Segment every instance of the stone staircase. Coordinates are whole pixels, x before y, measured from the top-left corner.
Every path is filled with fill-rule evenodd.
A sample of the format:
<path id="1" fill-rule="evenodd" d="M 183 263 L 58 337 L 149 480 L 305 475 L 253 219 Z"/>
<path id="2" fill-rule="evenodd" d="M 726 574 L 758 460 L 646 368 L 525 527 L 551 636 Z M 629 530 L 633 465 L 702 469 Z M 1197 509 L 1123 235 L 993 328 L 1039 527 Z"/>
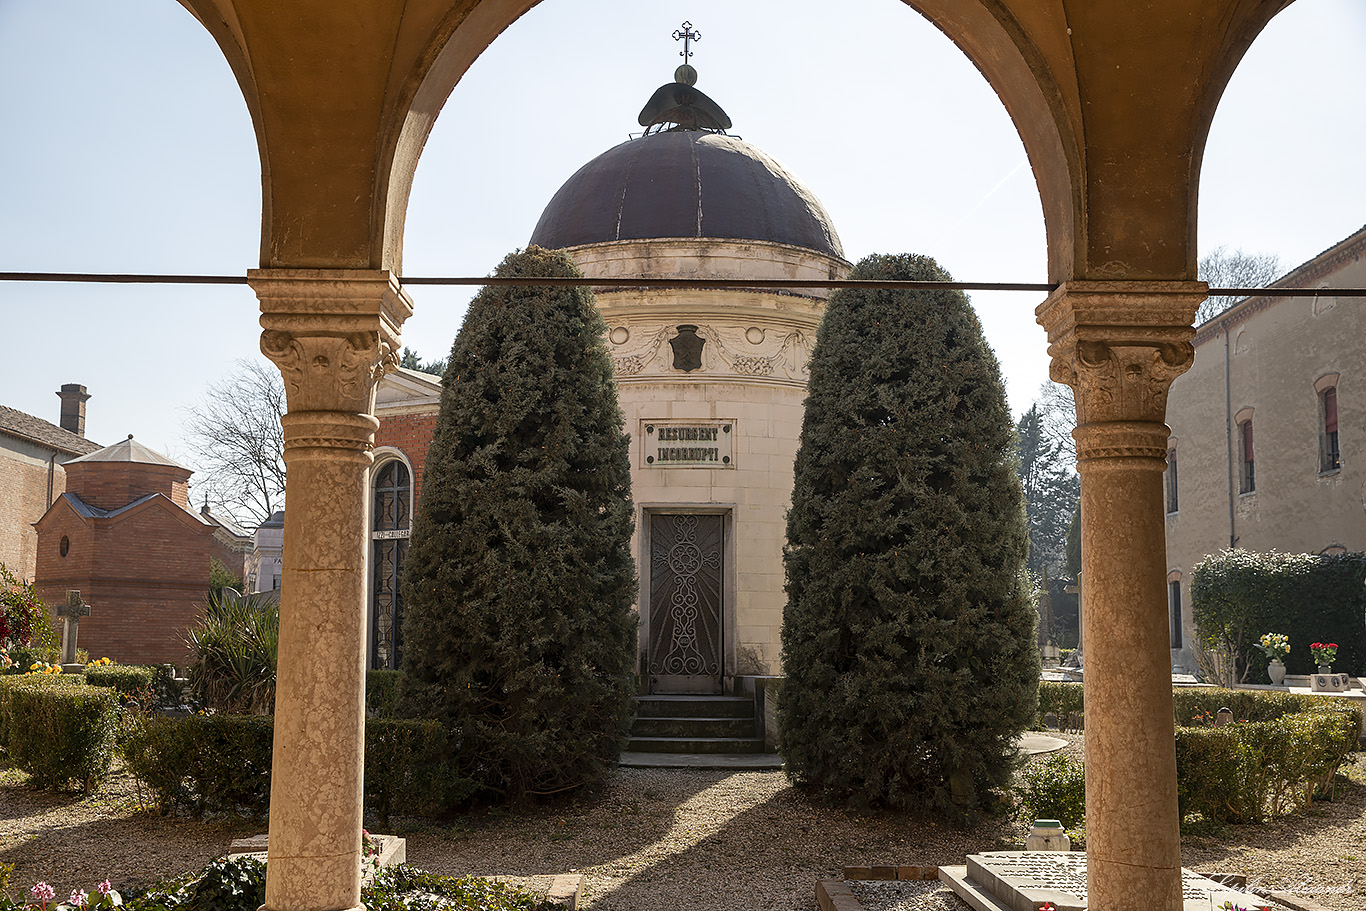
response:
<path id="1" fill-rule="evenodd" d="M 781 764 L 776 754 L 767 752 L 752 698 L 731 696 L 653 695 L 637 697 L 637 714 L 622 764 L 627 766 L 777 768 Z"/>

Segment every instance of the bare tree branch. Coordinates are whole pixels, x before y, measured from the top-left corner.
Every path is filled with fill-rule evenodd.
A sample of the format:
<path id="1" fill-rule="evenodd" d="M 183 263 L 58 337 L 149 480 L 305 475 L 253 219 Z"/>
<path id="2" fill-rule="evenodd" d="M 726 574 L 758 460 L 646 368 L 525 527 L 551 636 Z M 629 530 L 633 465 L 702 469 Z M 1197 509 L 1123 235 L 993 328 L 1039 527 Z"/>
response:
<path id="1" fill-rule="evenodd" d="M 201 476 L 197 479 L 196 493 L 207 493 L 210 502 L 235 517 L 248 516 L 258 525 L 284 506 L 285 485 L 284 442 L 280 419 L 286 409 L 283 382 L 276 369 L 259 361 L 240 359 L 234 372 L 221 382 L 209 386 L 201 401 L 190 409 L 185 428 L 185 440 L 192 450 Z"/>
<path id="2" fill-rule="evenodd" d="M 1280 276 L 1281 268 L 1278 255 L 1265 253 L 1246 253 L 1240 249 L 1230 253 L 1224 245 L 1220 245 L 1199 260 L 1198 267 L 1198 276 L 1212 286 L 1231 288 L 1265 287 Z M 1203 301 L 1197 312 L 1195 324 L 1199 325 L 1213 318 L 1231 307 L 1243 298 L 1221 296 L 1212 296 Z"/>

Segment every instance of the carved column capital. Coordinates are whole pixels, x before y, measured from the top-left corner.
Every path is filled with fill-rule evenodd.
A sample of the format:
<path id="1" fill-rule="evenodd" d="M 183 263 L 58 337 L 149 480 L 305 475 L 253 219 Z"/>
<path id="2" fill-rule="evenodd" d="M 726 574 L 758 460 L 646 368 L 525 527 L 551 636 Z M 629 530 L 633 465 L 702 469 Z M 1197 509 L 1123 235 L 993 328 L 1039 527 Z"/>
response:
<path id="1" fill-rule="evenodd" d="M 284 378 L 289 412 L 312 411 L 371 412 L 374 385 L 382 375 L 397 366 L 401 325 L 413 311 L 412 303 L 394 275 L 382 270 L 265 269 L 248 271 L 248 280 L 261 303 L 261 351 L 279 367 Z"/>
<path id="2" fill-rule="evenodd" d="M 1168 390 L 1172 382 L 1193 363 L 1193 323 L 1199 303 L 1208 295 L 1204 282 L 1130 281 L 1074 281 L 1061 284 L 1036 311 L 1037 321 L 1048 331 L 1051 379 L 1073 387 L 1077 411 L 1077 464 L 1115 459 L 1148 460 L 1147 468 L 1163 469 L 1169 432 L 1164 422 Z"/>

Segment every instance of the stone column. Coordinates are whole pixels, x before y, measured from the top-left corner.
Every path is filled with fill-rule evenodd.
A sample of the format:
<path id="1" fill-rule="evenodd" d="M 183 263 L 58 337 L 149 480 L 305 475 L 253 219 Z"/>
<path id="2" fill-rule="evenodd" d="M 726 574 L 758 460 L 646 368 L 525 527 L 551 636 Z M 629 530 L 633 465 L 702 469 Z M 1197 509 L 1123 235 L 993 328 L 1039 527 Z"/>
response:
<path id="1" fill-rule="evenodd" d="M 1181 909 L 1180 849 L 1166 591 L 1165 525 L 1162 482 L 1169 430 L 1164 421 L 1168 388 L 1193 361 L 1193 318 L 1207 286 L 1197 282 L 1070 281 L 1059 287 L 1037 310 L 1037 319 L 1048 332 L 1052 379 L 1074 388 L 1078 426 L 1074 432 L 1081 485 L 1081 533 L 1085 604 L 1083 611 L 1088 883 L 1089 907 L 1101 911 L 1175 911 Z"/>
<path id="2" fill-rule="evenodd" d="M 372 415 L 377 378 L 397 363 L 400 326 L 413 309 L 396 278 L 381 270 L 254 270 L 247 277 L 261 304 L 261 350 L 278 366 L 284 378 L 288 410 L 283 419 L 287 481 L 266 898 L 267 911 L 335 911 L 359 908 L 363 767 L 366 594 L 367 477 L 377 420 Z"/>

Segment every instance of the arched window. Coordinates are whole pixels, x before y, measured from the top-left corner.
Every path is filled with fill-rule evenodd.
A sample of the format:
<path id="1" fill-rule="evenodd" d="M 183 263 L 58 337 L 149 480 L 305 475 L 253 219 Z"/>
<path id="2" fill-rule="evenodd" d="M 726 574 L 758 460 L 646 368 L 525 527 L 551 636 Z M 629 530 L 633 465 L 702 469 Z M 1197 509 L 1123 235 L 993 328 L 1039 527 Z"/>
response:
<path id="1" fill-rule="evenodd" d="M 1333 373 L 1322 376 L 1315 384 L 1319 406 L 1320 473 L 1338 471 L 1341 466 L 1338 427 L 1338 388 L 1339 374 Z"/>
<path id="2" fill-rule="evenodd" d="M 1171 437 L 1168 442 L 1167 461 L 1167 468 L 1165 474 L 1166 514 L 1172 514 L 1178 512 L 1179 505 L 1178 490 L 1178 476 L 1177 443 L 1176 437 Z"/>
<path id="3" fill-rule="evenodd" d="M 412 499 L 411 475 L 408 466 L 400 459 L 392 459 L 379 465 L 373 475 L 372 512 L 371 667 L 377 669 L 396 669 L 399 665 L 403 608 L 399 582 L 410 535 Z"/>
<path id="4" fill-rule="evenodd" d="M 1253 438 L 1253 408 L 1242 408 L 1234 418 L 1237 429 L 1239 469 L 1239 494 L 1249 494 L 1256 491 L 1255 464 Z"/>
<path id="5" fill-rule="evenodd" d="M 1183 648 L 1183 612 L 1181 582 L 1182 576 L 1181 571 L 1173 571 L 1168 574 L 1170 649 L 1179 649 Z"/>

